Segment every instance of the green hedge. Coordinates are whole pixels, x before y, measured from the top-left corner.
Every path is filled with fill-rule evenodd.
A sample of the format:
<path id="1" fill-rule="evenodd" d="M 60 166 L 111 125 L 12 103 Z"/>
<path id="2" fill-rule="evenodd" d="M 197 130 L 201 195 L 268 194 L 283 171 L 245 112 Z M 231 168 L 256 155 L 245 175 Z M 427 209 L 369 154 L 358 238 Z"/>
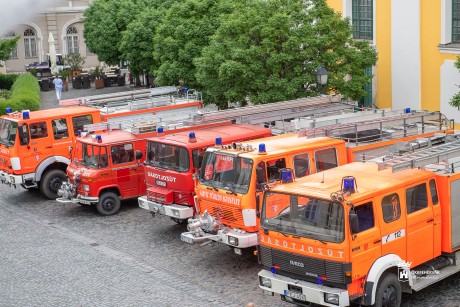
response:
<path id="1" fill-rule="evenodd" d="M 18 76 L 11 89 L 12 93 L 10 100 L 0 101 L 0 116 L 6 113 L 5 107 L 9 107 L 13 109 L 13 111 L 18 111 L 28 109 L 32 111 L 40 109 L 40 90 L 38 81 L 35 77 L 30 74 L 24 74 Z"/>
<path id="2" fill-rule="evenodd" d="M 0 89 L 3 89 L 10 90 L 12 86 L 16 80 L 18 76 L 19 75 L 11 74 L 0 74 Z"/>

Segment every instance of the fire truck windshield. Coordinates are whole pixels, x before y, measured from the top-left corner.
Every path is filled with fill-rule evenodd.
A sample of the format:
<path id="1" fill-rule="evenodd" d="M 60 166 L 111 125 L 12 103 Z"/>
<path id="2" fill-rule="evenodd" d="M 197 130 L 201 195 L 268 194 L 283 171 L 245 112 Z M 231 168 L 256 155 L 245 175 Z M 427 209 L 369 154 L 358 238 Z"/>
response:
<path id="1" fill-rule="evenodd" d="M 8 146 L 13 146 L 15 143 L 16 136 L 18 124 L 17 122 L 12 121 L 2 118 L 0 118 L 0 144 L 2 144 Z"/>
<path id="2" fill-rule="evenodd" d="M 84 143 L 77 141 L 76 146 L 73 157 L 73 163 L 79 163 L 83 166 L 89 168 L 104 168 L 108 167 L 108 159 L 107 148 L 104 146 L 98 146 Z"/>
<path id="3" fill-rule="evenodd" d="M 200 170 L 200 183 L 214 188 L 218 188 L 228 190 L 234 193 L 247 194 L 250 184 L 253 165 L 253 161 L 249 159 L 231 155 L 207 151 L 204 157 L 202 166 Z"/>
<path id="4" fill-rule="evenodd" d="M 159 167 L 165 169 L 173 170 L 179 172 L 187 172 L 190 167 L 190 159 L 188 151 L 186 148 L 178 146 L 156 142 L 148 142 L 147 154 L 147 158 L 146 163 L 155 167 Z"/>
<path id="5" fill-rule="evenodd" d="M 336 243 L 344 241 L 344 210 L 342 204 L 327 200 L 297 195 L 272 192 L 270 191 L 265 193 L 262 211 L 262 215 L 261 224 L 264 229 L 272 230 L 325 242 L 334 242 Z"/>

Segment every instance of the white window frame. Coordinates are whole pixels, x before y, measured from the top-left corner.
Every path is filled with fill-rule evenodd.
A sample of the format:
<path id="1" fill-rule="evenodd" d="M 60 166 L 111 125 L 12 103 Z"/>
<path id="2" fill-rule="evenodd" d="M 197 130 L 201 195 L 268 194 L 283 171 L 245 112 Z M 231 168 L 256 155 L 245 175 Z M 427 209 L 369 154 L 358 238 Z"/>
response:
<path id="1" fill-rule="evenodd" d="M 76 26 L 69 26 L 67 29 L 66 42 L 67 50 L 67 54 L 74 53 L 79 53 L 79 41 L 78 30 L 74 27 Z"/>
<path id="2" fill-rule="evenodd" d="M 35 30 L 31 28 L 29 28 L 24 31 L 24 54 L 26 59 L 32 58 L 36 58 L 38 57 L 37 48 L 37 36 Z M 29 33 L 34 35 L 25 34 Z"/>

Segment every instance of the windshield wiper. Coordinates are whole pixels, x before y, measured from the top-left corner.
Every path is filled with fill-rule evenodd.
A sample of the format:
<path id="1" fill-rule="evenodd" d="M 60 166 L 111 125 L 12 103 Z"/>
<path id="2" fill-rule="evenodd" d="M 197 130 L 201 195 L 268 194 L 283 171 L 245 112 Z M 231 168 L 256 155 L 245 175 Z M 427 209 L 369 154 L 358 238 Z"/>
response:
<path id="1" fill-rule="evenodd" d="M 314 233 L 308 232 L 310 233 L 306 233 L 307 236 L 311 237 L 311 238 L 316 240 L 326 245 L 327 245 L 327 242 L 319 238 L 318 235 L 317 235 Z"/>
<path id="2" fill-rule="evenodd" d="M 224 187 L 228 189 L 229 189 L 231 193 L 230 194 L 237 196 L 236 189 L 235 191 L 235 186 L 233 182 L 228 182 L 229 184 L 229 186 Z"/>

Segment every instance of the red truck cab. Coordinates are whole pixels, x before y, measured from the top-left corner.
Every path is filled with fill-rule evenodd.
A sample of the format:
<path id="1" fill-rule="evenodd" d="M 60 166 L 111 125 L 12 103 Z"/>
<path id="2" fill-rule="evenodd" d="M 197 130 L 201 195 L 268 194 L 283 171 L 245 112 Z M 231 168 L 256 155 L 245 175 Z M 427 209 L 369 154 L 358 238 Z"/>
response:
<path id="1" fill-rule="evenodd" d="M 153 215 L 157 214 L 169 216 L 175 222 L 182 223 L 194 216 L 194 191 L 197 177 L 206 148 L 215 145 L 216 138 L 220 138 L 221 144 L 230 144 L 270 136 L 270 129 L 249 125 L 231 124 L 217 126 L 185 131 L 149 139 L 147 143 L 147 156 L 145 170 L 145 177 L 147 188 L 147 194 L 138 198 L 140 207 L 150 211 Z"/>
<path id="2" fill-rule="evenodd" d="M 72 161 L 67 170 L 68 181 L 63 183 L 58 193 L 62 197 L 57 199 L 60 202 L 78 203 L 84 205 L 95 205 L 99 213 L 103 215 L 113 215 L 119 211 L 122 200 L 136 197 L 145 194 L 144 171 L 143 163 L 145 158 L 143 153 L 146 145 L 146 137 L 157 133 L 153 132 L 137 135 L 121 130 L 116 130 L 95 135 L 78 138 L 72 156 Z"/>

